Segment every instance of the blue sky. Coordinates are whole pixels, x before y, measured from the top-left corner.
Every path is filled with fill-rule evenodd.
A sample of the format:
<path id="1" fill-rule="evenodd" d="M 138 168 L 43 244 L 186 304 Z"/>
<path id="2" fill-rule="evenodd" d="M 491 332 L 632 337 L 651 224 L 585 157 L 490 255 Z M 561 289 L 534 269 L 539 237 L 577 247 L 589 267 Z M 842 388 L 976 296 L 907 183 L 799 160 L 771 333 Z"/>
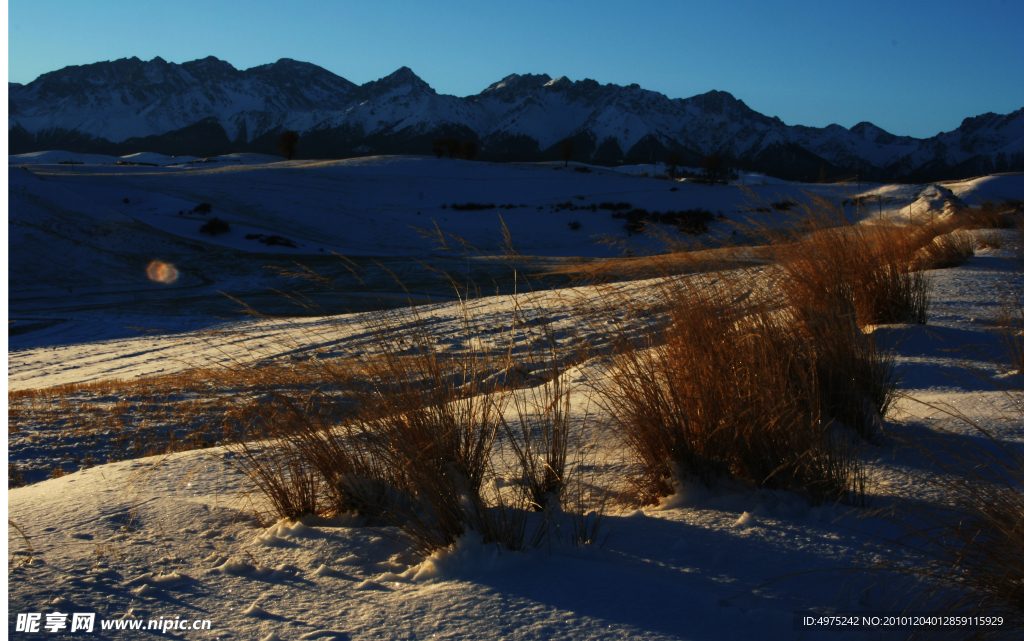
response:
<path id="1" fill-rule="evenodd" d="M 686 2 L 682 0 L 637 2 L 486 1 L 403 2 L 172 0 L 10 0 L 8 8 L 8 80 L 25 84 L 46 72 L 69 66 L 134 56 L 147 60 L 157 56 L 178 63 L 214 55 L 241 69 L 288 58 L 314 63 L 360 85 L 407 65 L 438 92 L 460 96 L 474 94 L 511 73 L 539 73 L 618 84 L 635 83 L 673 98 L 684 98 L 714 89 L 728 91 L 760 112 L 792 124 L 824 126 L 835 122 L 848 128 L 865 119 L 895 134 L 928 137 L 957 127 L 964 118 L 987 112 L 1008 113 L 1024 107 L 1024 3 L 1019 0 L 843 2 L 828 1 Z"/>

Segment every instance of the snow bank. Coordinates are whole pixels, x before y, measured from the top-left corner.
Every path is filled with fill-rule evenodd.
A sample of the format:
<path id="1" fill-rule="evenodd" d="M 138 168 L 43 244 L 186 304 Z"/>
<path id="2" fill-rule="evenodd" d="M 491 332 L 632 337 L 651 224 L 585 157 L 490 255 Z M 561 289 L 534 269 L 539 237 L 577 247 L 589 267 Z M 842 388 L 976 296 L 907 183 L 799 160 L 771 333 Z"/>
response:
<path id="1" fill-rule="evenodd" d="M 141 163 L 161 166 L 182 165 L 189 163 L 213 164 L 226 163 L 241 165 L 256 165 L 280 162 L 286 160 L 283 157 L 265 154 L 251 153 L 239 153 L 203 158 L 192 156 L 169 156 L 153 152 L 139 152 L 119 157 L 115 156 L 95 154 L 83 154 L 57 150 L 26 153 L 18 155 L 9 155 L 9 164 L 55 164 L 72 162 L 88 165 L 127 163 Z"/>
<path id="2" fill-rule="evenodd" d="M 62 151 L 42 151 L 16 155 L 9 155 L 9 164 L 52 164 L 65 163 L 98 164 L 116 164 L 121 158 L 113 156 L 94 154 L 84 154 Z"/>
<path id="3" fill-rule="evenodd" d="M 126 162 L 147 163 L 162 166 L 185 163 L 196 160 L 195 156 L 168 156 L 152 152 L 141 152 L 120 157 L 120 160 Z"/>
<path id="4" fill-rule="evenodd" d="M 969 181 L 946 183 L 946 186 L 968 205 L 975 206 L 987 201 L 1024 200 L 1024 173 L 1010 173 L 1008 174 L 999 174 L 977 178 Z"/>

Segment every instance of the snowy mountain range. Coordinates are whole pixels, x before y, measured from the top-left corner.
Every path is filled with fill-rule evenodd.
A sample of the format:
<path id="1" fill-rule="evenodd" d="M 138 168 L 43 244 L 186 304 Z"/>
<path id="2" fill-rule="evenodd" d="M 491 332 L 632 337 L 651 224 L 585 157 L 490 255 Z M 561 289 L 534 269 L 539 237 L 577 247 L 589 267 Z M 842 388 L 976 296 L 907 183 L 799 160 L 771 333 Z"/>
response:
<path id="1" fill-rule="evenodd" d="M 313 64 L 286 59 L 245 70 L 213 57 L 175 65 L 158 57 L 147 62 L 135 58 L 69 67 L 43 75 L 27 85 L 9 83 L 9 155 L 51 149 L 121 155 L 142 151 L 200 156 L 242 151 L 271 153 L 282 130 L 299 131 L 299 158 L 336 158 L 377 154 L 430 153 L 434 139 L 448 137 L 476 141 L 481 159 L 499 161 L 557 159 L 565 139 L 573 140 L 573 160 L 601 164 L 661 160 L 676 152 L 685 165 L 698 165 L 703 156 L 717 153 L 739 167 L 791 179 L 861 175 L 865 179 L 937 180 L 1024 169 L 1024 107 L 1008 115 L 989 113 L 965 119 L 959 128 L 925 139 L 895 136 L 865 121 L 849 129 L 834 124 L 824 128 L 791 126 L 755 111 L 725 91 L 715 91 L 685 99 L 672 99 L 634 84 L 625 86 L 541 75 L 510 75 L 473 96 L 460 97 L 439 94 L 407 67 L 360 86 Z"/>

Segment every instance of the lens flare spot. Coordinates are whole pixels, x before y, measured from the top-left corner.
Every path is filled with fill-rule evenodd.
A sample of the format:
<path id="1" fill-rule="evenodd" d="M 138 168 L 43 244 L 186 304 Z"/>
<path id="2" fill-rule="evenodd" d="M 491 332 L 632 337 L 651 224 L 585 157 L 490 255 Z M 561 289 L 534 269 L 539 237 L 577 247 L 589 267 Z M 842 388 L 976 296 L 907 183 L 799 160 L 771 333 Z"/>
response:
<path id="1" fill-rule="evenodd" d="M 153 281 L 165 284 L 170 284 L 176 281 L 178 277 L 178 270 L 172 265 L 162 261 L 154 260 L 148 265 L 146 270 L 148 278 Z"/>

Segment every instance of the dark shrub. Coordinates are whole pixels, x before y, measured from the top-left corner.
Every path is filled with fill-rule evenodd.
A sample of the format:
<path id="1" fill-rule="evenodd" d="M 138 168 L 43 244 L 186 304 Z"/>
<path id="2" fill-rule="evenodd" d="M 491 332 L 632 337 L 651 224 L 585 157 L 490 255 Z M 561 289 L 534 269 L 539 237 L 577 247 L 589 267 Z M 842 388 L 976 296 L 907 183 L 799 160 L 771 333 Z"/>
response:
<path id="1" fill-rule="evenodd" d="M 680 232 L 692 235 L 706 233 L 708 230 L 708 224 L 715 219 L 710 211 L 698 208 L 682 211 L 675 212 L 668 212 L 673 214 L 675 224 Z"/>
<path id="2" fill-rule="evenodd" d="M 568 223 L 569 228 L 574 231 L 579 230 L 582 226 L 579 220 L 575 220 Z"/>
<path id="3" fill-rule="evenodd" d="M 267 236 L 263 233 L 246 233 L 246 241 L 258 241 L 268 247 L 278 246 L 279 247 L 289 247 L 296 250 L 295 242 L 282 236 Z M 322 246 L 321 250 L 323 253 L 324 249 Z"/>
<path id="4" fill-rule="evenodd" d="M 496 208 L 493 203 L 487 204 L 483 204 L 471 202 L 468 202 L 464 204 L 457 204 L 453 203 L 451 206 L 452 209 L 460 211 L 466 211 L 490 209 Z"/>
<path id="5" fill-rule="evenodd" d="M 771 207 L 779 211 L 788 211 L 797 206 L 797 203 L 789 201 L 783 201 L 775 203 L 771 203 Z"/>
<path id="6" fill-rule="evenodd" d="M 245 236 L 246 239 L 252 240 L 256 240 L 268 246 L 280 246 L 292 248 L 297 248 L 296 244 L 291 240 L 284 237 L 274 235 L 268 236 L 261 234 L 250 233 Z M 324 252 L 323 247 L 319 251 Z"/>
<path id="7" fill-rule="evenodd" d="M 672 179 L 675 179 L 678 165 L 682 163 L 682 157 L 677 153 L 671 153 L 668 157 L 666 163 L 668 166 L 669 172 Z"/>
<path id="8" fill-rule="evenodd" d="M 680 221 L 677 225 L 678 230 L 683 233 L 691 235 L 696 235 L 705 233 L 709 230 L 706 221 L 699 219 L 687 218 Z"/>
<path id="9" fill-rule="evenodd" d="M 296 248 L 296 244 L 292 240 L 282 237 L 274 235 L 270 235 L 259 240 L 267 246 L 280 246 L 292 248 Z"/>
<path id="10" fill-rule="evenodd" d="M 208 203 L 204 202 L 196 206 L 192 211 L 192 213 L 198 213 L 204 215 L 209 214 L 212 210 L 212 205 Z"/>
<path id="11" fill-rule="evenodd" d="M 565 167 L 574 154 L 574 142 L 570 139 L 566 139 L 561 142 L 560 147 L 560 157 L 565 163 Z"/>
<path id="12" fill-rule="evenodd" d="M 291 130 L 286 130 L 281 135 L 276 143 L 276 147 L 279 152 L 289 160 L 293 159 L 297 152 L 297 145 L 299 138 L 299 134 Z"/>
<path id="13" fill-rule="evenodd" d="M 443 140 L 444 146 L 450 158 L 454 158 L 461 150 L 461 144 L 457 139 L 453 138 L 447 138 Z"/>
<path id="14" fill-rule="evenodd" d="M 612 218 L 628 220 L 625 227 L 630 233 L 643 233 L 646 223 L 658 223 L 666 225 L 675 225 L 680 232 L 693 235 L 704 233 L 708 231 L 708 223 L 715 219 L 711 212 L 700 208 L 687 210 L 659 212 L 650 212 L 640 207 L 627 212 L 621 211 L 616 211 L 611 214 Z"/>
<path id="15" fill-rule="evenodd" d="M 717 181 L 722 180 L 723 176 L 728 175 L 725 165 L 725 161 L 721 156 L 713 154 L 704 157 L 701 162 L 701 166 L 704 171 L 705 177 L 708 183 L 712 185 Z"/>
<path id="16" fill-rule="evenodd" d="M 200 233 L 206 233 L 214 236 L 218 234 L 230 232 L 230 227 L 228 223 L 218 218 L 215 217 L 202 225 L 199 229 Z"/>

